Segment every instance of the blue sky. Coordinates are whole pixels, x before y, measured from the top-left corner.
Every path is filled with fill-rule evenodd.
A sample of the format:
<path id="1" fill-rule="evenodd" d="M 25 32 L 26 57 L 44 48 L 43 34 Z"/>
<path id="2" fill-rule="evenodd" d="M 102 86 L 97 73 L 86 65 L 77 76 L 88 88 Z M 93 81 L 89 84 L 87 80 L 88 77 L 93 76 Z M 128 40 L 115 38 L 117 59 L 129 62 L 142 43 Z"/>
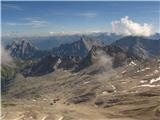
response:
<path id="1" fill-rule="evenodd" d="M 55 2 L 51 1 L 45 2 L 46 1 L 36 2 L 26 2 L 28 1 L 22 2 L 13 2 L 3 2 L 1 7 L 2 11 L 2 18 L 1 16 L 2 24 L 2 35 L 11 33 L 22 34 L 26 33 L 27 34 L 38 34 L 60 32 L 72 33 L 75 32 L 93 32 L 91 31 L 113 32 L 113 27 L 111 23 L 114 21 L 119 21 L 118 24 L 126 25 L 121 19 L 128 15 L 130 22 L 137 23 L 142 29 L 144 24 L 145 23 L 152 26 L 152 31 L 157 32 L 159 31 L 159 22 L 160 12 L 159 8 L 160 6 L 160 2 L 122 2 L 81 2 Z M 119 27 L 115 29 L 122 29 L 122 27 Z"/>

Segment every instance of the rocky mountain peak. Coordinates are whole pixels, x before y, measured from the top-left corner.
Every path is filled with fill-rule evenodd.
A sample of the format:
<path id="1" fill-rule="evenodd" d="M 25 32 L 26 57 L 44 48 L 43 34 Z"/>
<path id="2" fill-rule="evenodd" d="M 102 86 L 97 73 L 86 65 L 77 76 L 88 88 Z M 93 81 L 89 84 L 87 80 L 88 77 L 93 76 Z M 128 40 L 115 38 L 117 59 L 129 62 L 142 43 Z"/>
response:
<path id="1" fill-rule="evenodd" d="M 25 39 L 20 39 L 22 40 L 14 40 L 10 47 L 15 47 L 13 46 L 21 47 L 24 51 L 24 49 L 33 48 L 38 50 L 38 48 L 34 46 L 31 42 Z"/>
<path id="2" fill-rule="evenodd" d="M 6 50 L 7 48 L 10 52 L 11 56 L 19 58 L 26 60 L 27 59 L 33 58 L 38 55 L 40 54 L 37 52 L 41 51 L 29 41 L 25 39 L 20 39 L 22 40 L 14 40 L 11 44 L 6 47 Z"/>
<path id="3" fill-rule="evenodd" d="M 57 55 L 58 56 L 78 56 L 82 58 L 84 58 L 88 53 L 94 44 L 95 45 L 99 45 L 101 44 L 96 41 L 83 36 L 80 38 L 81 39 L 70 44 L 62 44 L 60 47 L 56 48 L 53 49 L 53 53 Z"/>

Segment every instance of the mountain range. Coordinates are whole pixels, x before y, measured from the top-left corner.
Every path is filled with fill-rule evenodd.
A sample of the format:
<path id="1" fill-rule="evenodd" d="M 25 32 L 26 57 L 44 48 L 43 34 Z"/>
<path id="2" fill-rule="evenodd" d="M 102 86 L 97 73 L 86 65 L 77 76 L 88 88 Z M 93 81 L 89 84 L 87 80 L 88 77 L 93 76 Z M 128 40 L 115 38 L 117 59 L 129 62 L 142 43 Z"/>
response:
<path id="1" fill-rule="evenodd" d="M 25 76 L 39 76 L 50 73 L 59 68 L 68 70 L 70 69 L 74 71 L 79 71 L 96 64 L 98 65 L 100 63 L 98 62 L 104 63 L 109 61 L 112 68 L 114 68 L 125 65 L 126 64 L 132 60 L 146 60 L 160 57 L 160 40 L 157 40 L 147 39 L 143 37 L 130 36 L 124 37 L 116 41 L 109 45 L 106 45 L 97 40 L 94 40 L 83 35 L 80 39 L 71 43 L 66 43 L 47 51 L 43 50 L 41 50 L 37 47 L 33 45 L 30 41 L 24 39 L 20 40 L 14 41 L 6 47 L 12 57 L 21 60 L 28 61 L 30 61 L 25 63 L 21 69 L 21 73 Z M 105 69 L 105 64 L 102 66 L 97 66 L 99 67 L 93 69 L 95 69 L 95 71 L 104 71 L 99 69 Z"/>
<path id="2" fill-rule="evenodd" d="M 84 36 L 78 40 L 71 43 L 62 44 L 58 47 L 55 47 L 49 50 L 42 50 L 34 45 L 28 40 L 24 39 L 20 40 L 16 40 L 11 43 L 12 44 L 7 45 L 6 49 L 10 51 L 11 56 L 23 59 L 25 60 L 30 59 L 36 58 L 40 58 L 50 53 L 60 57 L 67 56 L 77 56 L 81 59 L 87 56 L 89 51 L 90 51 L 93 46 L 102 46 L 107 45 L 102 42 L 98 40 L 95 40 L 91 38 Z M 137 58 L 141 58 L 146 59 L 153 57 L 159 56 L 160 54 L 160 40 L 156 40 L 150 39 L 143 37 L 131 36 L 127 36 L 115 41 L 110 45 L 114 45 L 119 47 L 130 54 L 132 56 L 137 56 Z"/>
<path id="3" fill-rule="evenodd" d="M 116 40 L 120 39 L 120 38 L 124 36 L 112 33 L 111 34 L 104 32 L 105 33 L 100 32 L 100 33 L 81 34 L 65 34 L 67 35 L 63 34 L 58 35 L 54 34 L 56 35 L 42 36 L 26 36 L 22 37 L 14 36 L 16 37 L 3 36 L 2 39 L 2 44 L 5 46 L 12 42 L 13 40 L 17 40 L 26 39 L 31 42 L 36 46 L 42 50 L 47 50 L 51 49 L 55 47 L 59 47 L 62 43 L 63 44 L 69 43 L 68 44 L 78 40 L 83 36 L 89 37 L 91 39 L 100 41 L 106 43 L 104 44 L 109 44 L 115 41 Z"/>
<path id="4" fill-rule="evenodd" d="M 144 60 L 152 58 L 159 57 L 160 55 L 160 40 L 157 40 L 147 39 L 143 37 L 139 37 L 131 36 L 124 37 L 116 41 L 109 45 L 106 45 L 97 40 L 94 40 L 90 38 L 84 36 L 79 39 L 80 40 L 69 43 L 63 44 L 58 47 L 52 49 L 48 51 L 43 51 L 36 47 L 28 41 L 27 40 L 15 41 L 12 44 L 8 45 L 6 49 L 8 49 L 13 57 L 19 58 L 23 60 L 36 60 L 32 64 L 26 65 L 26 67 L 21 70 L 23 74 L 23 75 L 27 76 L 42 75 L 55 71 L 55 65 L 57 70 L 57 68 L 67 69 L 71 69 L 77 71 L 81 70 L 96 63 L 106 61 L 100 59 L 104 58 L 108 57 L 112 63 L 112 68 L 122 66 L 128 63 L 129 61 L 137 59 L 138 60 Z M 102 70 L 103 66 L 101 66 Z"/>
<path id="5" fill-rule="evenodd" d="M 15 36 L 14 37 L 8 36 L 2 36 L 2 44 L 3 46 L 7 46 L 7 45 L 15 40 L 19 40 L 26 39 L 31 42 L 33 43 L 33 45 L 38 47 L 39 49 L 44 50 L 48 50 L 53 48 L 58 47 L 62 44 L 69 43 L 71 43 L 80 39 L 82 37 L 80 36 L 85 36 L 93 40 L 97 40 L 102 42 L 106 44 L 110 44 L 124 37 L 126 37 L 125 36 L 113 33 L 100 32 L 98 33 L 80 34 L 74 34 L 68 35 L 63 34 L 61 35 L 57 34 L 45 36 L 25 36 L 21 37 Z M 156 40 L 160 39 L 160 34 L 158 33 L 156 33 L 148 37 L 144 37 L 147 39 L 151 39 Z"/>

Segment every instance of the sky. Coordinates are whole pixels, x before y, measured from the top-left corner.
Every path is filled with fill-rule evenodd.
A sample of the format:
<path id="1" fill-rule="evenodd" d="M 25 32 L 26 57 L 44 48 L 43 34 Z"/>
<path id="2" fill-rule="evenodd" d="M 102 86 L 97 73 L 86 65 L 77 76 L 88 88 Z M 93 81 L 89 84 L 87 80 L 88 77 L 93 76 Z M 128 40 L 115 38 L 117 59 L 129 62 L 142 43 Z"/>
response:
<path id="1" fill-rule="evenodd" d="M 132 2 L 127 1 L 125 2 L 109 2 L 105 1 L 101 2 L 82 2 L 84 1 L 79 2 L 69 1 L 71 2 L 60 1 L 62 2 L 50 1 L 43 1 L 39 2 L 33 1 L 21 1 L 17 2 L 13 1 L 8 2 L 3 1 L 1 4 L 1 8 L 2 14 L 1 18 L 2 30 L 2 35 L 10 35 L 19 34 L 24 35 L 29 34 L 27 35 L 36 34 L 34 35 L 41 34 L 68 33 L 91 32 L 115 32 L 130 35 L 145 35 L 147 36 L 156 32 L 159 32 L 160 14 L 160 1 L 140 2 L 136 1 Z"/>

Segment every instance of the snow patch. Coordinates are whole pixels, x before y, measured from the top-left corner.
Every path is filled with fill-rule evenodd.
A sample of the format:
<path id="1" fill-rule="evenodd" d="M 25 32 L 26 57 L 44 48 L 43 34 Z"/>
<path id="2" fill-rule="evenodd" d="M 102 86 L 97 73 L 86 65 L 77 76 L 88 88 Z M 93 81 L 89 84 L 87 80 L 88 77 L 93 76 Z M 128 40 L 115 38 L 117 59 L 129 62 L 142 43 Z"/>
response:
<path id="1" fill-rule="evenodd" d="M 82 83 L 84 84 L 88 84 L 90 82 L 88 81 L 86 82 Z"/>
<path id="2" fill-rule="evenodd" d="M 124 84 L 128 82 L 124 81 L 121 83 Z"/>
<path id="3" fill-rule="evenodd" d="M 131 65 L 135 66 L 138 65 L 134 62 L 132 60 L 129 64 L 129 66 L 133 66 Z"/>
<path id="4" fill-rule="evenodd" d="M 149 76 L 153 76 L 155 74 L 151 73 L 153 74 L 144 75 L 148 77 Z"/>
<path id="5" fill-rule="evenodd" d="M 160 85 L 156 85 L 144 84 L 146 85 L 141 85 L 141 87 L 159 87 Z"/>
<path id="6" fill-rule="evenodd" d="M 147 70 L 151 69 L 147 67 L 148 68 L 140 69 L 142 70 L 137 70 L 136 73 L 142 72 L 146 70 Z"/>
<path id="7" fill-rule="evenodd" d="M 126 73 L 126 70 L 124 70 L 123 72 L 122 70 L 122 74 Z"/>
<path id="8" fill-rule="evenodd" d="M 152 87 L 150 88 L 156 87 L 160 87 L 160 85 L 152 85 L 148 84 L 145 84 L 137 86 L 130 88 L 132 89 L 142 87 Z"/>
<path id="9" fill-rule="evenodd" d="M 156 74 L 159 73 L 159 72 L 160 71 L 156 70 L 152 73 Z"/>
<path id="10" fill-rule="evenodd" d="M 117 88 L 113 85 L 111 85 L 115 93 L 116 91 L 117 93 L 116 89 Z"/>
<path id="11" fill-rule="evenodd" d="M 63 116 L 62 116 L 57 120 L 63 120 Z"/>
<path id="12" fill-rule="evenodd" d="M 140 83 L 146 83 L 148 81 L 144 80 L 141 80 Z"/>
<path id="13" fill-rule="evenodd" d="M 57 69 L 58 65 L 62 62 L 60 58 L 59 58 L 56 63 L 53 67 L 55 69 Z"/>
<path id="14" fill-rule="evenodd" d="M 150 84 L 151 84 L 155 82 L 160 81 L 160 75 L 158 78 L 152 79 L 150 80 Z"/>
<path id="15" fill-rule="evenodd" d="M 104 95 L 108 93 L 107 91 L 103 91 L 102 94 Z"/>
<path id="16" fill-rule="evenodd" d="M 44 120 L 48 117 L 46 116 L 45 116 L 41 119 Z"/>

